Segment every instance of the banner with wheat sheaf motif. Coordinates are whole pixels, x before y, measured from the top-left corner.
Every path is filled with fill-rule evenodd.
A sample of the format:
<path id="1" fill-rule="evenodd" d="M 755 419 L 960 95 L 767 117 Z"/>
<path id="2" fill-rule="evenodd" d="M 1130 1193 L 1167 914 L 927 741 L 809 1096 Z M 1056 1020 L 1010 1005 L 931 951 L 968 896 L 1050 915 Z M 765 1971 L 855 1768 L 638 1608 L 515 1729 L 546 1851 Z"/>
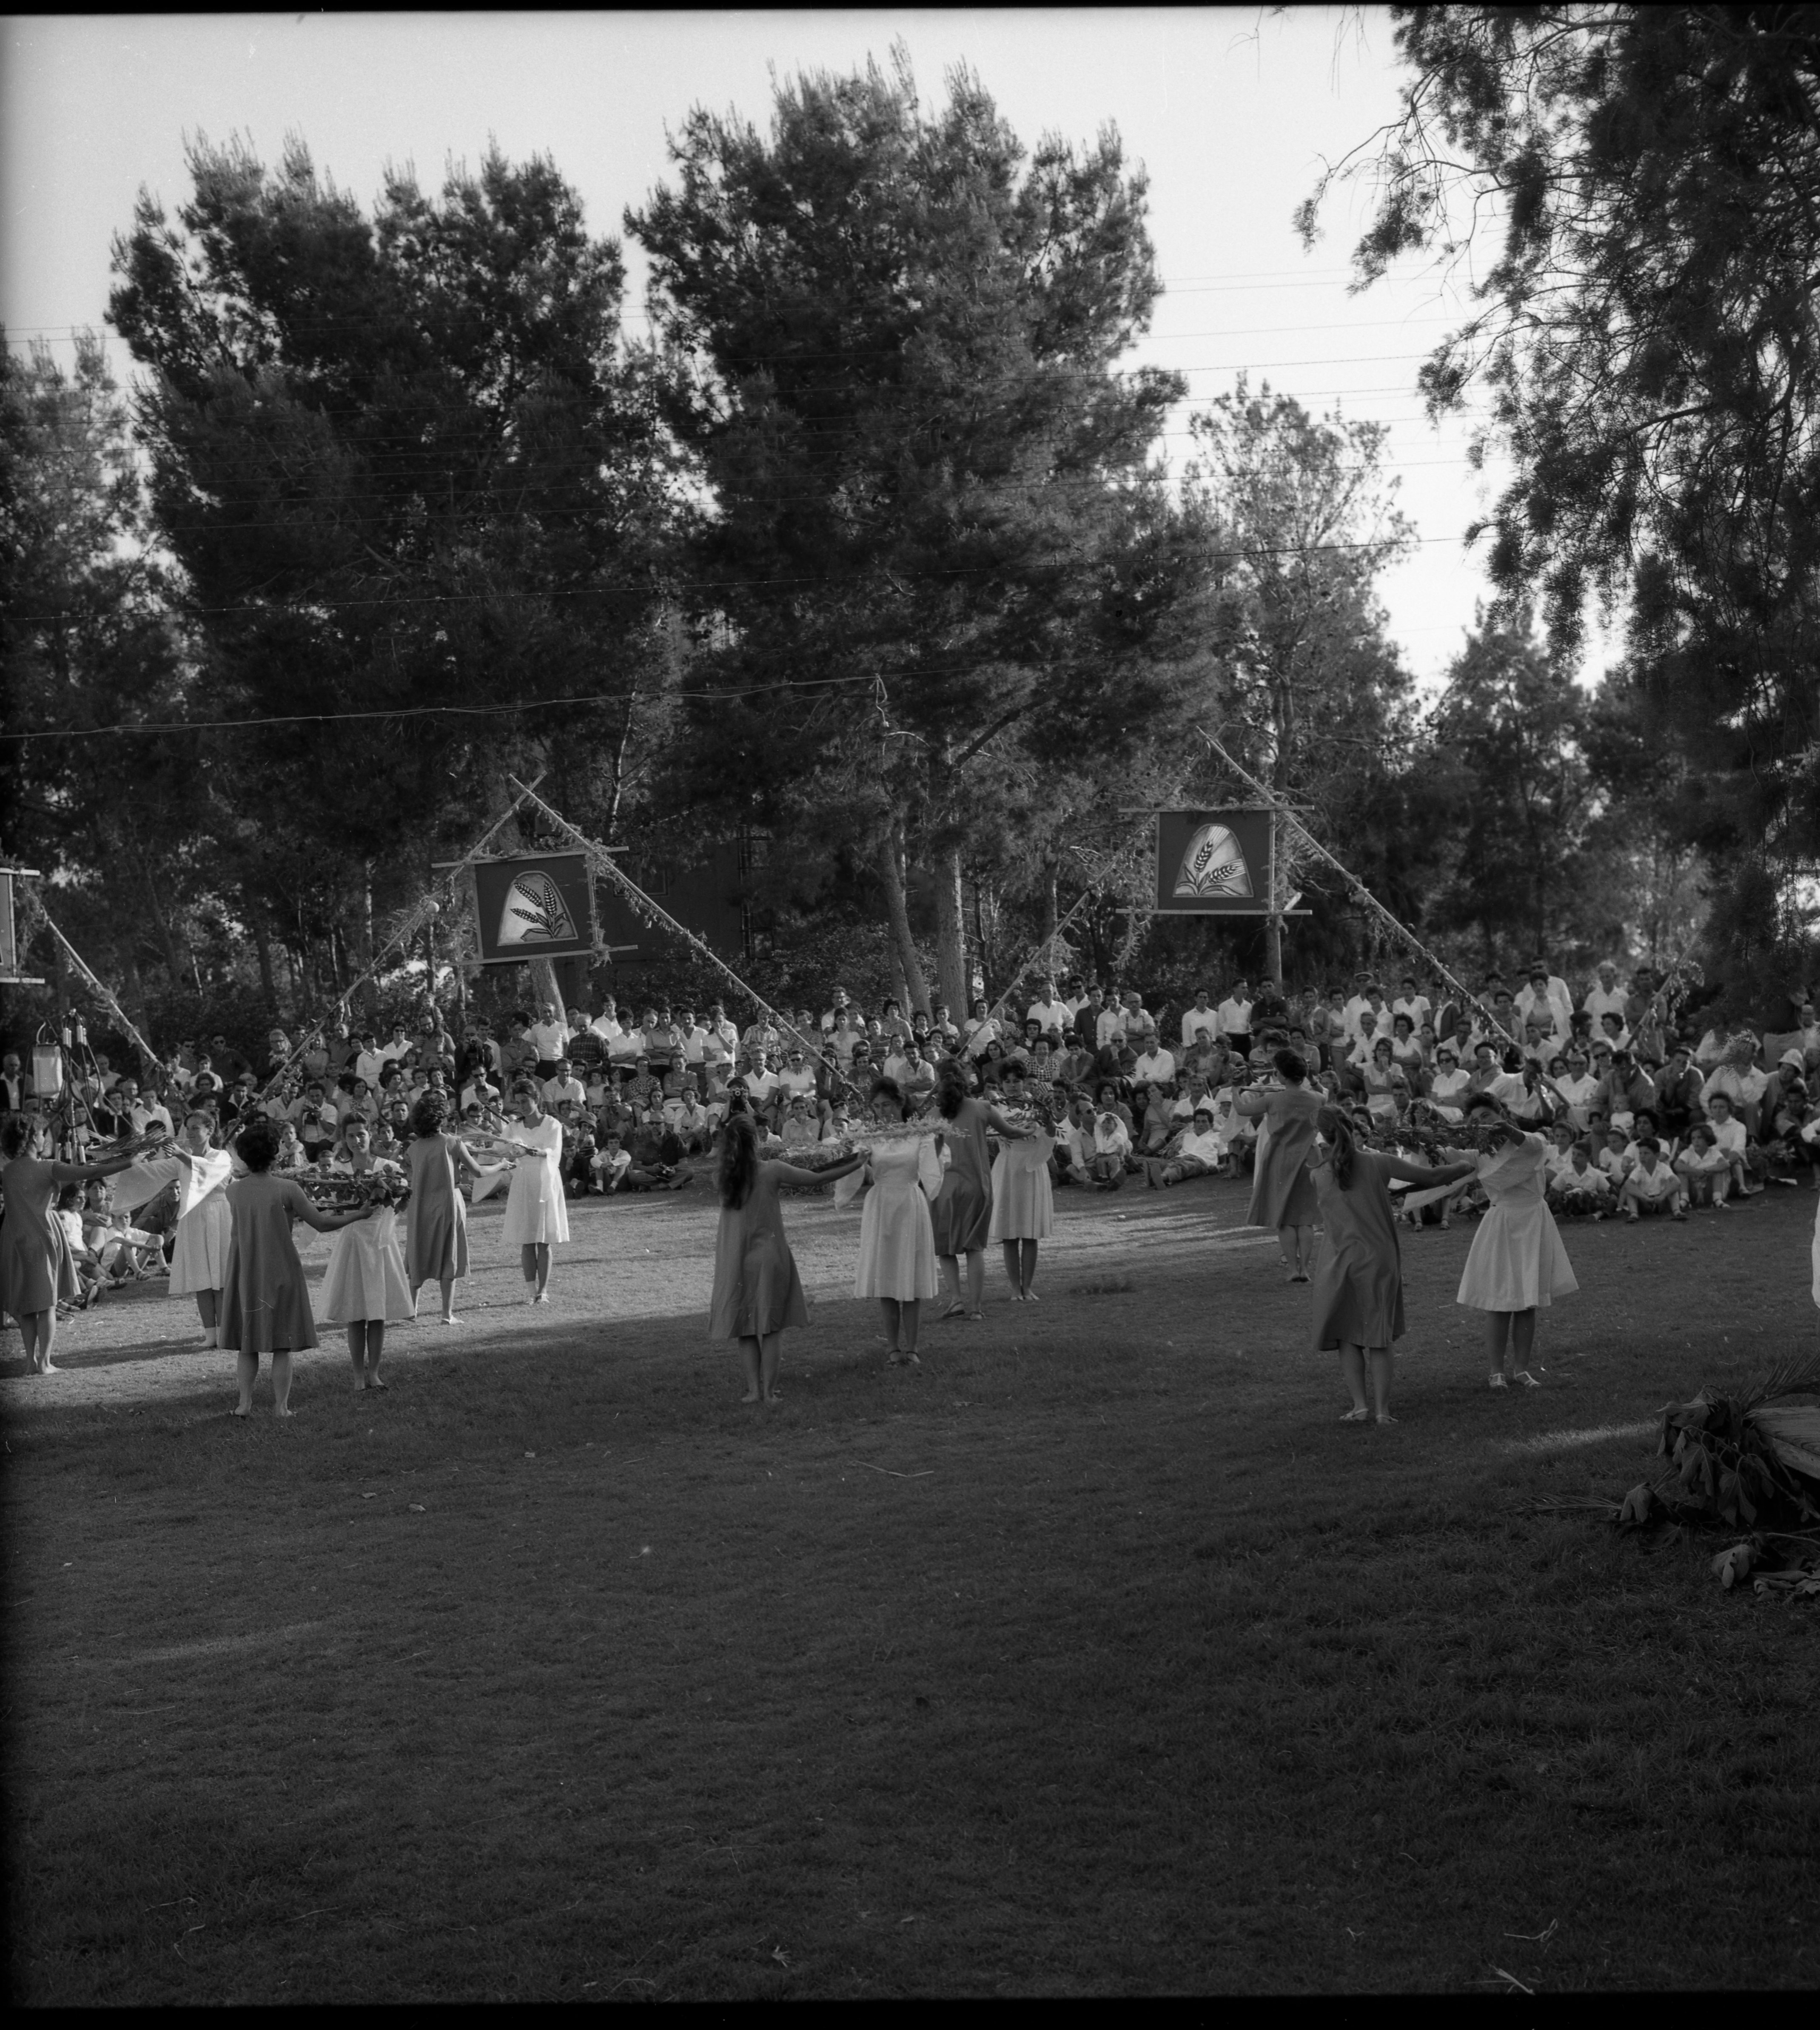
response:
<path id="1" fill-rule="evenodd" d="M 474 867 L 482 962 L 489 965 L 516 963 L 531 959 L 591 956 L 595 943 L 592 879 L 584 853 L 527 854 L 476 862 Z"/>

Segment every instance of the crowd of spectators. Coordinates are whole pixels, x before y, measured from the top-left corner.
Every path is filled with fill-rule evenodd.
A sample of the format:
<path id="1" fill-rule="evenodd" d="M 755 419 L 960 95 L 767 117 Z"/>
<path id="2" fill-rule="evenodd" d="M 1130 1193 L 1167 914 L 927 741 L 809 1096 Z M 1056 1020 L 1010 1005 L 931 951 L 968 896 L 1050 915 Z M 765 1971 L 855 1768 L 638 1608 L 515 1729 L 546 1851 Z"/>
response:
<path id="1" fill-rule="evenodd" d="M 1246 1168 L 1258 1128 L 1234 1104 L 1246 1086 L 1269 1082 L 1276 1049 L 1297 1050 L 1319 1086 L 1375 1128 L 1392 1133 L 1412 1118 L 1446 1125 L 1488 1104 L 1554 1141 L 1550 1195 L 1561 1212 L 1600 1216 L 1726 1206 L 1777 1177 L 1820 1175 L 1820 1021 L 1801 1003 L 1797 1028 L 1775 1034 L 1744 1024 L 1682 1023 L 1661 978 L 1605 963 L 1573 988 L 1539 959 L 1514 985 L 1493 972 L 1476 983 L 1479 1006 L 1415 972 L 1283 991 L 1275 980 L 1211 982 L 1178 1009 L 1080 980 L 1046 979 L 1020 1009 L 906 1011 L 892 1000 L 869 1014 L 837 990 L 829 1006 L 735 1023 L 721 1000 L 700 1008 L 605 1002 L 597 1013 L 549 1005 L 457 1043 L 432 1006 L 380 1033 L 342 1023 L 302 1043 L 273 1031 L 261 1065 L 244 1061 L 218 1035 L 135 1076 L 97 1055 L 77 1065 L 74 1140 L 106 1140 L 203 1114 L 218 1141 L 261 1114 L 281 1127 L 281 1169 L 344 1165 L 348 1123 L 364 1122 L 376 1157 L 401 1154 L 415 1099 L 433 1088 L 448 1096 L 453 1129 L 500 1131 L 515 1091 L 528 1084 L 562 1127 L 564 1188 L 575 1196 L 671 1188 L 689 1158 L 705 1154 L 729 1106 L 743 1104 L 787 1151 L 847 1136 L 878 1076 L 894 1080 L 914 1114 L 931 1106 L 939 1063 L 950 1057 L 1001 1107 L 1042 1117 L 1055 1130 L 1056 1181 L 1113 1191 L 1139 1176 L 1157 1188 Z M 0 1096 L 9 1109 L 34 1104 L 17 1057 L 6 1058 Z M 141 1273 L 143 1249 L 113 1247 L 114 1273 Z"/>

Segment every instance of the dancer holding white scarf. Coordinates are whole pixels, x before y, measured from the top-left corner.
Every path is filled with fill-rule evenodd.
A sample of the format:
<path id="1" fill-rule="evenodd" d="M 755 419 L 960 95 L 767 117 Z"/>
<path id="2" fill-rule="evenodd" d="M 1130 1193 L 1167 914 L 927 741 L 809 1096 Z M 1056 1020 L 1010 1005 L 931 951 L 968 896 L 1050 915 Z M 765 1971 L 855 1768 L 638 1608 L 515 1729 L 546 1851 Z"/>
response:
<path id="1" fill-rule="evenodd" d="M 227 1151 L 211 1147 L 211 1117 L 199 1110 L 184 1117 L 181 1139 L 169 1153 L 179 1167 L 179 1203 L 169 1287 L 170 1296 L 193 1295 L 204 1333 L 202 1347 L 212 1349 L 218 1345 L 220 1304 L 226 1282 L 229 1250 L 233 1237 L 233 1218 L 224 1189 L 234 1175 L 234 1161 Z"/>

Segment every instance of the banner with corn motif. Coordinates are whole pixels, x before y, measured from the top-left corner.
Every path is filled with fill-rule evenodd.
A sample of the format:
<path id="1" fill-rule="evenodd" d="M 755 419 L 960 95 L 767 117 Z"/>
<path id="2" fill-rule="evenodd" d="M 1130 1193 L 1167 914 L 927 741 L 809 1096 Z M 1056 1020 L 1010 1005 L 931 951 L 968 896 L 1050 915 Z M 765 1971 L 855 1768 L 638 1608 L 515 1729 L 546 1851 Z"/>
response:
<path id="1" fill-rule="evenodd" d="M 1157 911 L 1177 913 L 1268 914 L 1272 890 L 1272 832 L 1270 811 L 1259 807 L 1230 807 L 1214 810 L 1166 810 L 1157 812 Z"/>
<path id="2" fill-rule="evenodd" d="M 518 963 L 534 959 L 590 956 L 595 946 L 592 879 L 583 853 L 532 854 L 476 862 L 474 868 L 482 961 L 487 965 Z"/>

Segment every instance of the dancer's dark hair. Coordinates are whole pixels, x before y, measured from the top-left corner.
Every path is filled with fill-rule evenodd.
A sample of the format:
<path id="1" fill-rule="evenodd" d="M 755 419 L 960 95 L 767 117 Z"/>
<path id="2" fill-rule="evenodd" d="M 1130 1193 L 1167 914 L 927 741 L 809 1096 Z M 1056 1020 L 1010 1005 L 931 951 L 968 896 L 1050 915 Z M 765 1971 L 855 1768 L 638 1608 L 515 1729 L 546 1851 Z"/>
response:
<path id="1" fill-rule="evenodd" d="M 871 1102 L 882 1099 L 897 1107 L 901 1115 L 907 1111 L 901 1088 L 895 1080 L 881 1076 L 871 1084 L 868 1097 Z"/>
<path id="2" fill-rule="evenodd" d="M 757 1132 L 755 1121 L 749 1112 L 730 1112 L 723 1126 L 718 1181 L 721 1204 L 734 1210 L 743 1206 L 750 1195 L 757 1170 Z"/>
<path id="3" fill-rule="evenodd" d="M 421 1095 L 413 1107 L 411 1116 L 411 1128 L 415 1136 L 425 1138 L 437 1134 L 449 1111 L 448 1103 L 445 1096 L 436 1089 L 429 1089 Z"/>
<path id="4" fill-rule="evenodd" d="M 967 1095 L 965 1074 L 955 1059 L 945 1059 L 938 1073 L 936 1089 L 936 1108 L 943 1118 L 951 1121 L 956 1117 Z"/>
<path id="5" fill-rule="evenodd" d="M 0 1153 L 8 1162 L 16 1158 L 30 1145 L 36 1124 L 32 1117 L 21 1114 L 9 1117 L 0 1125 Z"/>
<path id="6" fill-rule="evenodd" d="M 1317 1130 L 1332 1151 L 1331 1166 L 1335 1181 L 1342 1189 L 1349 1188 L 1353 1173 L 1356 1151 L 1352 1126 L 1346 1115 L 1337 1107 L 1323 1107 L 1316 1120 Z"/>
<path id="7" fill-rule="evenodd" d="M 1305 1080 L 1308 1069 L 1305 1060 L 1298 1053 L 1286 1047 L 1276 1051 L 1272 1060 L 1275 1068 L 1285 1080 L 1293 1085 L 1301 1085 Z"/>
<path id="8" fill-rule="evenodd" d="M 268 1171 L 280 1148 L 280 1134 L 275 1123 L 263 1117 L 254 1120 L 240 1132 L 234 1147 L 251 1173 L 264 1173 Z"/>

